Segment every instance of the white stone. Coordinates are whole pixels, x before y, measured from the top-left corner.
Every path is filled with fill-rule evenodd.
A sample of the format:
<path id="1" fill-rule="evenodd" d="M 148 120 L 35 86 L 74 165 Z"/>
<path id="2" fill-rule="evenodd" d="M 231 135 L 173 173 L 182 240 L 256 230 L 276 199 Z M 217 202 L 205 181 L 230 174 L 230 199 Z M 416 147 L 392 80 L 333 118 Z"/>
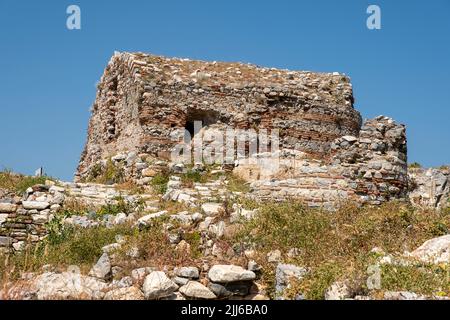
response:
<path id="1" fill-rule="evenodd" d="M 62 273 L 45 273 L 37 277 L 34 282 L 34 287 L 36 288 L 37 298 L 40 300 L 47 300 L 86 299 L 101 299 L 105 296 L 103 290 L 107 287 L 106 283 L 95 278 L 84 276 L 78 273 L 66 272 Z"/>
<path id="2" fill-rule="evenodd" d="M 196 279 L 199 278 L 199 271 L 197 267 L 182 267 L 180 268 L 175 268 L 174 271 L 175 274 L 180 277 Z"/>
<path id="3" fill-rule="evenodd" d="M 342 137 L 342 138 L 347 141 L 350 142 L 354 142 L 358 140 L 358 138 L 353 136 L 347 135 L 345 136 Z"/>
<path id="4" fill-rule="evenodd" d="M 104 297 L 104 300 L 144 300 L 144 295 L 141 290 L 133 286 L 129 286 L 131 287 L 120 288 L 114 289 L 106 293 Z"/>
<path id="5" fill-rule="evenodd" d="M 135 281 L 140 281 L 144 279 L 147 275 L 156 270 L 153 269 L 155 268 L 147 267 L 142 267 L 144 268 L 140 268 L 132 270 L 131 275 L 132 279 Z"/>
<path id="6" fill-rule="evenodd" d="M 160 271 L 155 271 L 146 276 L 143 286 L 143 290 L 144 294 L 147 299 L 157 299 L 170 296 L 175 291 L 179 288 L 172 280 L 168 278 L 164 272 Z"/>
<path id="7" fill-rule="evenodd" d="M 110 276 L 111 272 L 111 263 L 109 257 L 107 253 L 103 253 L 103 254 L 99 259 L 97 262 L 89 272 L 89 276 L 90 276 L 105 280 L 106 279 Z"/>
<path id="8" fill-rule="evenodd" d="M 347 284 L 344 282 L 336 282 L 329 287 L 325 293 L 325 300 L 344 300 L 348 298 L 351 298 L 351 291 Z"/>
<path id="9" fill-rule="evenodd" d="M 17 242 L 12 244 L 12 245 L 14 249 L 14 250 L 18 251 L 22 251 L 25 247 L 25 243 L 24 241 L 21 241 Z"/>
<path id="10" fill-rule="evenodd" d="M 203 215 L 200 213 L 197 212 L 191 215 L 193 221 L 196 222 L 201 221 L 199 220 L 203 219 Z"/>
<path id="11" fill-rule="evenodd" d="M 102 251 L 105 253 L 111 253 L 121 248 L 121 245 L 117 243 L 114 243 L 107 245 L 103 247 L 102 246 Z"/>
<path id="12" fill-rule="evenodd" d="M 23 201 L 22 206 L 23 204 L 24 209 L 31 210 L 43 210 L 49 207 L 51 205 L 47 202 L 29 201 Z"/>
<path id="13" fill-rule="evenodd" d="M 225 229 L 225 223 L 224 221 L 220 221 L 216 224 L 214 224 L 210 225 L 208 229 L 210 234 L 214 235 L 215 237 L 220 238 L 224 235 Z"/>
<path id="14" fill-rule="evenodd" d="M 201 208 L 204 213 L 209 216 L 219 214 L 222 210 L 223 212 L 223 208 L 222 204 L 216 203 L 205 203 L 203 204 L 202 204 Z"/>
<path id="15" fill-rule="evenodd" d="M 46 214 L 34 214 L 33 216 L 32 214 L 33 223 L 39 224 L 43 224 L 48 222 L 48 215 Z"/>
<path id="16" fill-rule="evenodd" d="M 250 281 L 255 280 L 256 276 L 254 272 L 246 270 L 239 266 L 233 265 L 215 265 L 209 270 L 208 275 L 209 279 L 213 282 L 220 283 L 226 283 L 240 281 Z"/>
<path id="17" fill-rule="evenodd" d="M 276 263 L 281 261 L 281 251 L 279 250 L 272 250 L 274 251 L 270 251 L 267 255 L 267 259 L 269 263 Z"/>
<path id="18" fill-rule="evenodd" d="M 151 221 L 154 219 L 158 218 L 167 214 L 169 212 L 165 210 L 155 213 L 146 215 L 138 219 L 137 224 L 141 227 L 143 227 L 151 225 Z"/>
<path id="19" fill-rule="evenodd" d="M 17 207 L 17 205 L 9 203 L 1 203 L 0 201 L 0 213 L 11 213 L 16 211 Z"/>
<path id="20" fill-rule="evenodd" d="M 441 263 L 450 264 L 450 235 L 445 235 L 427 241 L 418 248 L 411 253 L 411 256 L 423 262 L 428 263 L 440 264 Z"/>
<path id="21" fill-rule="evenodd" d="M 276 271 L 276 280 L 275 287 L 278 299 L 283 299 L 283 293 L 285 289 L 289 288 L 293 279 L 301 280 L 306 274 L 307 270 L 304 268 L 300 267 L 290 264 L 278 264 Z"/>
<path id="22" fill-rule="evenodd" d="M 172 215 L 170 216 L 171 220 L 174 220 L 179 222 L 184 225 L 190 225 L 193 221 L 193 219 L 191 215 L 189 215 L 189 212 L 185 211 L 186 212 L 181 212 L 175 215 Z"/>
<path id="23" fill-rule="evenodd" d="M 189 281 L 186 285 L 182 286 L 179 290 L 181 293 L 187 297 L 191 298 L 202 299 L 215 299 L 216 295 L 210 290 L 202 284 L 196 281 Z"/>
<path id="24" fill-rule="evenodd" d="M 51 186 L 49 189 L 50 194 L 59 193 L 63 193 L 65 192 L 65 188 L 64 187 L 56 186 Z"/>
<path id="25" fill-rule="evenodd" d="M 127 222 L 127 215 L 124 213 L 119 213 L 115 216 L 114 220 L 114 224 L 122 224 L 126 222 Z"/>
<path id="26" fill-rule="evenodd" d="M 7 217 L 8 219 L 9 214 L 0 214 L 0 225 L 2 225 L 5 221 L 6 223 Z"/>

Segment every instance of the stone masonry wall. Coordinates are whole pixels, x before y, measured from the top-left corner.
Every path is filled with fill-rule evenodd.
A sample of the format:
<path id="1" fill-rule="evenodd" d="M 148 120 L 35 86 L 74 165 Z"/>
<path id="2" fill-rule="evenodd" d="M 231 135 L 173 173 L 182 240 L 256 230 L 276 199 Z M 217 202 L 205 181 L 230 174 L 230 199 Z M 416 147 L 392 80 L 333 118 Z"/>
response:
<path id="1" fill-rule="evenodd" d="M 295 149 L 322 156 L 329 153 L 332 141 L 344 135 L 357 135 L 361 125 L 361 116 L 353 107 L 352 85 L 347 77 L 336 73 L 326 74 L 280 70 L 245 64 L 195 61 L 184 59 L 167 58 L 142 54 L 116 53 L 108 65 L 98 87 L 97 97 L 93 107 L 85 150 L 82 155 L 76 178 L 81 179 L 89 175 L 89 171 L 101 160 L 125 152 L 145 153 L 166 160 L 178 137 L 196 120 L 201 120 L 205 126 L 220 123 L 236 128 L 279 129 L 282 147 Z"/>
<path id="2" fill-rule="evenodd" d="M 409 198 L 412 203 L 418 206 L 426 207 L 441 208 L 450 207 L 450 171 L 449 167 L 444 167 L 440 168 L 430 168 L 426 169 L 422 168 L 409 168 L 409 175 L 410 187 Z"/>
<path id="3" fill-rule="evenodd" d="M 331 157 L 327 159 L 314 159 L 304 153 L 286 149 L 281 151 L 279 167 L 273 164 L 274 154 L 257 155 L 254 163 L 239 165 L 234 172 L 250 182 L 255 197 L 266 200 L 270 199 L 281 200 L 289 198 L 301 198 L 311 206 L 325 206 L 331 208 L 339 201 L 354 200 L 364 203 L 377 204 L 394 199 L 405 199 L 408 186 L 406 156 L 406 142 L 405 127 L 397 124 L 391 119 L 382 116 L 365 122 L 358 136 L 346 136 L 336 139 L 331 145 L 332 150 Z"/>

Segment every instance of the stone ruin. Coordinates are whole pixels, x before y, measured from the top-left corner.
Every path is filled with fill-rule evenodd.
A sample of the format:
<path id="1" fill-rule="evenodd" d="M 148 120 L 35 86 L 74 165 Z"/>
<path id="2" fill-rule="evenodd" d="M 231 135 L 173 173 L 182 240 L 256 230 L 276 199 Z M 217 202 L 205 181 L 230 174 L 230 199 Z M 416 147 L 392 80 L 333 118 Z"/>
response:
<path id="1" fill-rule="evenodd" d="M 187 59 L 168 58 L 140 53 L 114 53 L 100 81 L 89 124 L 87 141 L 75 177 L 76 182 L 89 180 L 111 161 L 122 165 L 126 179 L 131 179 L 140 184 L 148 184 L 164 163 L 174 164 L 170 153 L 181 143 L 190 144 L 194 142 L 183 138 L 186 131 L 195 135 L 193 140 L 203 138 L 203 149 L 215 147 L 214 133 L 240 129 L 271 132 L 277 131 L 279 147 L 272 145 L 264 152 L 248 154 L 244 162 L 236 153 L 232 163 L 222 165 L 249 182 L 251 190 L 248 195 L 260 199 L 283 200 L 293 198 L 301 199 L 311 206 L 333 207 L 338 202 L 349 199 L 364 203 L 377 204 L 394 199 L 408 200 L 409 186 L 405 126 L 383 116 L 363 122 L 360 113 L 355 109 L 352 86 L 348 77 L 338 73 L 315 73 L 264 68 L 249 64 L 195 61 Z M 422 180 L 422 189 L 414 197 L 418 203 L 432 203 L 435 196 Z M 194 121 L 202 121 L 200 133 L 194 131 Z M 433 204 L 440 204 L 445 196 Z"/>

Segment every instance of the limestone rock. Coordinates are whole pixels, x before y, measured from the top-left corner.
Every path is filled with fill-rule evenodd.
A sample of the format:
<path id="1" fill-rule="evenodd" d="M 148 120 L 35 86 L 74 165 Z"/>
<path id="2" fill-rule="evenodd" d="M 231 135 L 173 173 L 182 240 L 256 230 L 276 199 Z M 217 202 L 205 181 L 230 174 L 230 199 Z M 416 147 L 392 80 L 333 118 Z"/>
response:
<path id="1" fill-rule="evenodd" d="M 143 286 L 143 291 L 146 299 L 158 299 L 169 296 L 179 288 L 173 281 L 168 278 L 164 272 L 160 271 L 154 271 L 148 275 L 145 279 Z"/>
<path id="2" fill-rule="evenodd" d="M 334 283 L 329 287 L 325 293 L 325 300 L 344 300 L 351 297 L 352 295 L 351 289 L 349 287 L 345 282 L 337 282 L 335 283 Z"/>
<path id="3" fill-rule="evenodd" d="M 292 280 L 300 280 L 306 275 L 307 271 L 305 268 L 300 267 L 290 264 L 278 264 L 276 271 L 276 281 L 275 288 L 277 293 L 278 299 L 283 299 L 282 295 L 284 290 L 290 287 Z"/>
<path id="4" fill-rule="evenodd" d="M 223 207 L 222 204 L 216 203 L 203 203 L 201 207 L 202 211 L 208 216 L 216 215 L 223 211 Z"/>
<path id="5" fill-rule="evenodd" d="M 216 295 L 210 290 L 202 284 L 196 281 L 189 281 L 186 285 L 182 286 L 179 290 L 183 295 L 190 298 L 203 299 L 215 299 Z"/>
<path id="6" fill-rule="evenodd" d="M 89 272 L 89 276 L 90 276 L 105 280 L 109 278 L 111 275 L 111 263 L 109 257 L 107 253 L 103 253 L 102 255 L 97 262 Z"/>
<path id="7" fill-rule="evenodd" d="M 255 280 L 256 276 L 254 272 L 246 270 L 239 266 L 233 265 L 215 265 L 209 270 L 208 275 L 209 279 L 213 282 L 220 283 L 226 283 L 240 281 L 250 281 Z"/>
<path id="8" fill-rule="evenodd" d="M 144 227 L 149 226 L 151 225 L 151 221 L 155 219 L 163 216 L 167 214 L 167 211 L 165 210 L 159 212 L 146 215 L 142 217 L 137 220 L 137 223 L 139 227 Z"/>
<path id="9" fill-rule="evenodd" d="M 11 213 L 16 211 L 17 207 L 17 205 L 10 203 L 4 203 L 0 202 L 0 213 Z"/>
<path id="10" fill-rule="evenodd" d="M 133 286 L 128 287 L 115 289 L 112 290 L 107 292 L 104 297 L 104 300 L 144 300 L 144 295 L 141 290 Z"/>
<path id="11" fill-rule="evenodd" d="M 36 289 L 36 295 L 39 300 L 68 299 L 101 299 L 105 296 L 103 290 L 107 287 L 106 283 L 95 278 L 81 275 L 81 274 L 69 272 L 62 273 L 45 273 L 37 277 L 34 281 L 34 286 Z"/>
<path id="12" fill-rule="evenodd" d="M 140 268 L 132 270 L 131 275 L 131 276 L 133 280 L 138 282 L 145 279 L 146 276 L 152 272 L 156 270 L 155 269 L 151 267 L 142 267 L 144 268 Z"/>
<path id="13" fill-rule="evenodd" d="M 450 235 L 445 235 L 440 237 L 432 239 L 427 241 L 418 248 L 411 253 L 412 257 L 426 263 L 431 263 L 438 264 L 443 263 L 450 264 Z"/>
<path id="14" fill-rule="evenodd" d="M 24 208 L 24 209 L 31 210 L 43 210 L 48 208 L 49 206 L 50 208 L 50 203 L 43 201 L 44 202 L 34 201 L 23 201 L 22 204 Z"/>

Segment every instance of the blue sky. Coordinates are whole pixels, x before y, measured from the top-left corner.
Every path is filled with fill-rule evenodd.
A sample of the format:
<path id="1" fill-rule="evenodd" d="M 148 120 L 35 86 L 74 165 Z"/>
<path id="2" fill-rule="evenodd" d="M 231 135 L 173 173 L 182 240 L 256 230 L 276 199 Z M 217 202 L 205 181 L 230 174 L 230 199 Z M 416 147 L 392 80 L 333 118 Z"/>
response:
<path id="1" fill-rule="evenodd" d="M 411 0 L 381 1 L 350 0 L 340 1 L 329 0 L 227 1 L 143 1 L 134 0 L 122 1 L 102 0 L 40 1 L 0 0 L 0 166 L 29 174 L 42 165 L 48 174 L 71 181 L 85 141 L 90 107 L 95 99 L 95 85 L 114 51 L 139 51 L 157 54 L 206 60 L 239 61 L 280 68 L 329 72 L 339 71 L 351 76 L 356 100 L 355 106 L 367 119 L 384 113 L 407 125 L 409 162 L 417 161 L 427 166 L 435 166 L 450 162 L 450 0 L 415 1 Z M 366 10 L 369 4 L 378 4 L 382 11 L 382 29 L 374 31 L 366 29 Z M 69 31 L 66 27 L 66 9 L 71 3 L 81 7 L 82 30 Z"/>

